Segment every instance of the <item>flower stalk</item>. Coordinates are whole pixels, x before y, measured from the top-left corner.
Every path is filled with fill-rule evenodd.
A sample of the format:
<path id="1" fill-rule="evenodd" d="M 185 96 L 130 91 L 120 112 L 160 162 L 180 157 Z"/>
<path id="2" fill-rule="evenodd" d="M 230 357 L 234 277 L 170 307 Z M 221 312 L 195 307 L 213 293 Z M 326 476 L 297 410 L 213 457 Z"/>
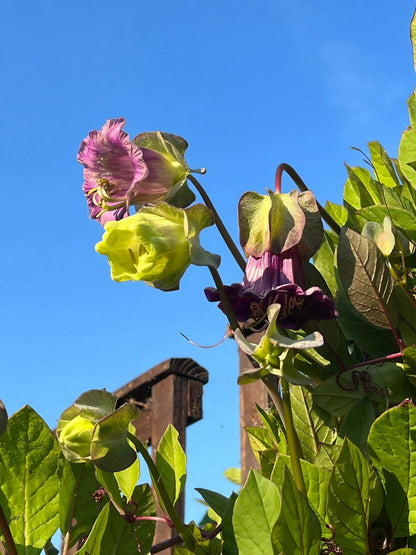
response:
<path id="1" fill-rule="evenodd" d="M 19 555 L 15 544 L 5 515 L 3 509 L 0 504 L 0 529 L 3 535 L 7 550 L 8 555 Z"/>
<path id="2" fill-rule="evenodd" d="M 231 253 L 243 272 L 245 271 L 246 263 L 241 253 L 231 237 L 223 223 L 210 198 L 202 186 L 195 177 L 190 174 L 186 177 L 195 187 L 203 200 L 205 204 L 211 211 L 214 217 L 215 224 L 224 240 Z"/>
<path id="3" fill-rule="evenodd" d="M 293 167 L 286 163 L 282 163 L 276 168 L 275 181 L 275 190 L 277 193 L 281 193 L 281 180 L 283 171 L 286 171 L 295 183 L 301 192 L 305 192 L 309 190 L 308 188 L 299 175 L 294 169 Z M 317 205 L 322 218 L 329 226 L 338 236 L 340 234 L 341 228 L 322 206 L 317 201 Z"/>
<path id="4" fill-rule="evenodd" d="M 134 445 L 147 464 L 154 488 L 160 501 L 167 513 L 171 521 L 183 540 L 186 547 L 191 550 L 193 549 L 195 542 L 192 534 L 181 520 L 171 501 L 168 493 L 164 485 L 160 474 L 156 466 L 143 443 L 138 440 L 134 435 L 128 432 L 127 437 Z"/>
<path id="5" fill-rule="evenodd" d="M 282 397 L 283 409 L 285 420 L 286 435 L 294 476 L 295 483 L 299 491 L 306 496 L 306 488 L 301 467 L 300 461 L 303 457 L 303 455 L 300 443 L 294 427 L 293 417 L 291 408 L 290 391 L 289 384 L 286 379 L 281 378 Z"/>

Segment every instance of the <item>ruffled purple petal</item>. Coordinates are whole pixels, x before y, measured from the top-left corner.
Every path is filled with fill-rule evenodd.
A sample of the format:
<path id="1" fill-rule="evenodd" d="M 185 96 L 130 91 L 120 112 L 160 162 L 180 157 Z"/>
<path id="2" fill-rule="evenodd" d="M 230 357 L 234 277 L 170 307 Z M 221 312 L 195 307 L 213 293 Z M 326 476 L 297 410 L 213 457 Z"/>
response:
<path id="1" fill-rule="evenodd" d="M 281 308 L 278 318 L 279 326 L 289 329 L 299 329 L 307 322 L 311 320 L 331 319 L 338 317 L 333 301 L 323 293 L 319 287 L 311 287 L 305 291 L 298 285 L 292 283 L 279 286 L 267 292 L 265 296 L 260 296 L 251 290 L 243 287 L 240 283 L 229 286 L 224 286 L 225 292 L 235 313 L 237 320 L 241 322 L 247 322 L 249 326 L 266 320 L 267 308 L 272 304 L 280 304 Z M 205 295 L 210 302 L 220 301 L 219 293 L 213 288 L 205 288 Z M 221 302 L 217 306 L 223 311 Z"/>
<path id="2" fill-rule="evenodd" d="M 130 142 L 128 134 L 121 130 L 125 123 L 124 117 L 107 121 L 100 131 L 92 131 L 82 142 L 78 154 L 78 161 L 84 165 L 84 184 L 83 188 L 86 195 L 91 217 L 96 218 L 103 208 L 100 204 L 104 196 L 108 207 L 114 205 L 115 209 L 120 207 L 120 203 L 125 203 L 128 210 L 136 182 L 145 178 L 148 174 L 148 169 L 143 159 L 143 153 L 134 143 Z M 106 180 L 104 185 L 100 184 L 99 180 Z M 100 194 L 96 193 L 97 189 L 100 189 Z"/>

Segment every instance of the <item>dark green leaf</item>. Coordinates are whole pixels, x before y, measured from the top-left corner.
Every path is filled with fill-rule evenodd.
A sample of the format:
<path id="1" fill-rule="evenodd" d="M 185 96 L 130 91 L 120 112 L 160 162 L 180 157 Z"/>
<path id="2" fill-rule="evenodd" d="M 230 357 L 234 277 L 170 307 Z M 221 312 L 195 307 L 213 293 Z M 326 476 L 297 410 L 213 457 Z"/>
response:
<path id="1" fill-rule="evenodd" d="M 336 531 L 336 541 L 347 554 L 358 554 L 369 553 L 368 534 L 369 514 L 370 510 L 369 491 L 370 467 L 358 448 L 346 438 L 331 474 L 328 492 L 328 515 L 329 521 Z"/>
<path id="2" fill-rule="evenodd" d="M 282 489 L 282 505 L 280 514 L 272 532 L 273 552 L 278 555 L 281 552 L 293 555 L 319 555 L 321 551 L 320 549 L 321 539 L 321 526 L 317 517 L 306 499 L 298 490 L 286 466 L 285 468 Z"/>
<path id="3" fill-rule="evenodd" d="M 394 302 L 394 281 L 389 272 L 383 256 L 372 241 L 351 230 L 341 230 L 338 251 L 338 268 L 340 279 L 352 305 L 373 325 L 386 329 L 391 327 L 397 315 L 397 307 Z"/>
<path id="4" fill-rule="evenodd" d="M 316 514 L 320 522 L 323 535 L 327 532 L 326 523 L 326 513 L 327 497 L 330 475 L 330 471 L 316 464 L 312 464 L 304 460 L 301 460 L 301 466 L 308 500 L 311 507 Z M 289 469 L 293 477 L 292 466 L 290 456 L 279 454 L 274 467 L 271 477 L 272 481 L 276 484 L 280 492 L 282 492 L 285 466 Z"/>
<path id="5" fill-rule="evenodd" d="M 4 434 L 6 432 L 8 423 L 8 415 L 5 406 L 1 400 L 0 401 L 0 435 Z"/>
<path id="6" fill-rule="evenodd" d="M 132 524 L 123 519 L 114 507 L 109 501 L 103 508 L 95 523 L 90 535 L 87 541 L 77 553 L 80 555 L 129 555 L 140 552 L 149 554 L 153 539 L 155 527 L 155 522 L 147 520 L 141 521 L 139 520 Z M 149 485 L 145 484 L 136 487 L 132 497 L 135 504 L 135 514 L 138 516 L 151 516 L 155 514 L 155 507 L 152 493 Z"/>
<path id="7" fill-rule="evenodd" d="M 221 517 L 222 517 L 227 507 L 229 500 L 228 498 L 221 494 L 213 491 L 202 488 L 195 488 L 197 492 L 199 492 L 202 497 L 207 504 Z"/>
<path id="8" fill-rule="evenodd" d="M 345 292 L 340 283 L 340 287 L 337 293 L 335 304 L 339 314 L 337 321 L 341 327 L 347 340 L 352 341 L 360 350 L 371 358 L 375 358 L 384 355 L 390 354 L 397 349 L 397 344 L 390 330 L 375 327 L 358 312 L 349 301 Z"/>
<path id="9" fill-rule="evenodd" d="M 95 476 L 95 468 L 92 463 L 88 462 L 82 463 L 72 463 L 65 459 L 60 485 L 59 504 L 60 527 L 63 537 L 70 530 L 70 536 L 69 545 L 72 546 L 83 536 L 89 533 L 98 514 L 104 502 L 96 502 L 93 495 L 98 489 L 100 485 Z"/>
<path id="10" fill-rule="evenodd" d="M 367 396 L 355 403 L 346 416 L 339 431 L 339 435 L 342 437 L 346 436 L 356 445 L 362 450 L 365 446 L 370 428 L 376 417 L 373 403 Z"/>

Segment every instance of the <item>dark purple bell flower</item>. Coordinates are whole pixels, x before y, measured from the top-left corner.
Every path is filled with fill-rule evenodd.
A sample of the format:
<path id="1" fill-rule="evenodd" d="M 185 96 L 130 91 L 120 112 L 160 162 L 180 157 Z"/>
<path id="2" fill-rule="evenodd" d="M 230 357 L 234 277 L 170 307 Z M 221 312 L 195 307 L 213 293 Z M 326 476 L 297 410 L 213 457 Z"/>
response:
<path id="1" fill-rule="evenodd" d="M 278 255 L 267 251 L 259 259 L 251 255 L 248 259 L 245 274 L 242 284 L 234 284 L 225 287 L 225 291 L 238 321 L 245 323 L 245 327 L 257 327 L 266 324 L 267 308 L 272 304 L 282 305 L 277 319 L 280 326 L 289 329 L 301 329 L 305 323 L 311 320 L 331 319 L 337 316 L 333 301 L 323 293 L 319 287 L 312 287 L 305 290 L 305 279 L 302 261 L 298 248 L 296 246 Z M 216 288 L 205 288 L 205 295 L 210 302 L 219 302 L 220 298 Z M 218 307 L 222 309 L 221 302 Z"/>

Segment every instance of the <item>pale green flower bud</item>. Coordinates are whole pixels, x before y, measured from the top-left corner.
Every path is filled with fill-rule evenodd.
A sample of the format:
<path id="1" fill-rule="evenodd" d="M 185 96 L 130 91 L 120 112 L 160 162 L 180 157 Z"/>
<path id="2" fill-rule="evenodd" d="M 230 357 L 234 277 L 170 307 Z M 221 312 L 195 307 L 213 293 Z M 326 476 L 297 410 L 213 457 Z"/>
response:
<path id="1" fill-rule="evenodd" d="M 84 459 L 89 458 L 91 442 L 95 425 L 92 421 L 78 415 L 63 426 L 59 433 L 59 441 L 64 449 L 70 452 L 74 455 L 73 460 L 78 459 Z"/>

